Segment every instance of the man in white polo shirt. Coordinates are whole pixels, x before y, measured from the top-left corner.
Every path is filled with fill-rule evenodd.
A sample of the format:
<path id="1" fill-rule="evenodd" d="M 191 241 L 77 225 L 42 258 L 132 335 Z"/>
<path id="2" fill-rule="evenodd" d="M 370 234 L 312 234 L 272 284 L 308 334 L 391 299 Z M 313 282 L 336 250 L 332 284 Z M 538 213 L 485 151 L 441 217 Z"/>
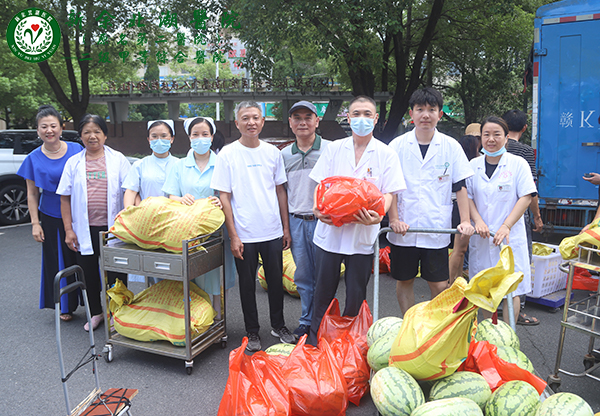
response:
<path id="1" fill-rule="evenodd" d="M 317 335 L 323 316 L 334 297 L 339 283 L 341 262 L 345 261 L 346 300 L 343 316 L 356 316 L 362 303 L 365 299 L 373 261 L 373 246 L 383 217 L 375 211 L 363 208 L 359 214 L 355 216 L 356 222 L 345 224 L 339 227 L 333 226 L 330 216 L 321 214 L 317 208 L 316 191 L 313 211 L 319 220 L 315 230 L 314 239 L 316 246 L 316 269 L 313 313 L 308 343 L 317 346 Z M 350 104 L 348 116 L 353 136 L 332 142 L 324 151 L 309 176 L 317 182 L 332 176 L 348 176 L 372 181 L 384 195 L 386 213 L 390 207 L 393 195 L 406 189 L 402 172 L 397 154 L 385 144 L 374 137 L 372 133 L 378 118 L 375 101 L 370 97 L 358 96 Z"/>
<path id="2" fill-rule="evenodd" d="M 315 246 L 313 242 L 314 232 L 317 222 L 316 217 L 312 211 L 314 190 L 317 184 L 309 175 L 320 156 L 330 142 L 321 138 L 316 132 L 319 122 L 316 106 L 307 101 L 299 101 L 293 105 L 289 111 L 289 125 L 296 138 L 295 142 L 282 150 L 288 183 L 286 184 L 288 199 L 290 230 L 292 239 L 292 245 L 291 249 L 296 267 L 294 279 L 301 301 L 301 314 L 298 328 L 293 332 L 296 339 L 309 332 L 312 316 L 315 279 Z"/>
<path id="3" fill-rule="evenodd" d="M 289 248 L 291 239 L 289 229 L 287 199 L 285 188 L 286 178 L 283 159 L 279 150 L 274 146 L 258 139 L 264 125 L 264 119 L 261 108 L 256 102 L 246 101 L 239 103 L 235 110 L 236 119 L 235 124 L 241 134 L 240 139 L 225 147 L 219 153 L 212 177 L 211 188 L 219 191 L 238 274 L 243 315 L 248 338 L 247 351 L 257 351 L 261 349 L 259 332 L 260 328 L 255 295 L 256 274 L 259 253 L 263 261 L 266 281 L 268 285 L 268 294 L 271 328 L 271 334 L 286 343 L 293 343 L 295 339 L 285 325 L 283 311 L 282 250 Z"/>

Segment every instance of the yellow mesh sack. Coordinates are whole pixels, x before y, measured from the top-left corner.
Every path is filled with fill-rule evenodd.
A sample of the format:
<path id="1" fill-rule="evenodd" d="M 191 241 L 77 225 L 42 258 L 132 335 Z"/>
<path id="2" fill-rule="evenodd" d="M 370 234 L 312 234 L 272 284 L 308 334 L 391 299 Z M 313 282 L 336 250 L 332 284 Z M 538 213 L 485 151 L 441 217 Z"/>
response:
<path id="1" fill-rule="evenodd" d="M 284 290 L 291 295 L 296 297 L 300 297 L 294 279 L 296 267 L 290 248 L 282 252 L 283 262 L 283 270 L 282 277 Z M 260 285 L 264 290 L 268 290 L 268 285 L 265 278 L 263 266 L 261 265 L 258 270 L 258 277 Z M 344 275 L 345 267 L 343 263 L 341 266 L 341 271 L 340 275 Z M 262 264 L 262 260 L 259 256 L 259 262 Z"/>
<path id="2" fill-rule="evenodd" d="M 183 281 L 163 280 L 141 292 L 136 297 L 118 278 L 114 287 L 107 291 L 110 298 L 109 309 L 113 315 L 115 330 L 122 335 L 140 341 L 149 341 L 166 340 L 177 346 L 185 346 L 185 322 L 183 292 Z M 204 332 L 213 324 L 216 313 L 212 307 L 208 295 L 192 282 L 190 282 L 190 326 L 192 334 L 192 338 Z"/>
<path id="3" fill-rule="evenodd" d="M 578 235 L 570 237 L 564 238 L 559 245 L 559 250 L 563 259 L 568 260 L 577 257 L 578 253 L 578 245 L 582 244 L 591 247 L 600 247 L 600 218 L 599 220 L 594 221 L 589 229 Z"/>
<path id="4" fill-rule="evenodd" d="M 435 380 L 453 374 L 467 356 L 470 340 L 476 330 L 477 309 L 481 307 L 493 313 L 506 294 L 516 289 L 523 276 L 523 272 L 514 272 L 514 260 L 511 248 L 506 246 L 502 249 L 498 264 L 479 273 L 468 283 L 462 277 L 458 277 L 452 286 L 430 301 L 417 304 L 405 313 L 402 325 L 391 349 L 389 364 L 404 370 L 418 380 Z"/>
<path id="5" fill-rule="evenodd" d="M 143 200 L 139 206 L 131 206 L 119 213 L 115 219 L 114 225 L 108 231 L 126 243 L 135 244 L 144 249 L 154 249 L 161 248 L 171 252 L 182 253 L 182 240 L 188 240 L 203 235 L 211 234 L 220 228 L 225 219 L 223 211 L 212 203 L 208 198 L 196 200 L 193 205 L 187 206 L 177 201 L 162 197 L 150 197 Z"/>

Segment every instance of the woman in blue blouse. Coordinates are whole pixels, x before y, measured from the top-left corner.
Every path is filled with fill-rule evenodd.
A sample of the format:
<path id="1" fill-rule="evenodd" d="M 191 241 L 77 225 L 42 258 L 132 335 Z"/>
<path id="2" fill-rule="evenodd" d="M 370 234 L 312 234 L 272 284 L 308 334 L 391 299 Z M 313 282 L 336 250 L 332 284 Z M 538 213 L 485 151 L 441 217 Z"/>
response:
<path id="1" fill-rule="evenodd" d="M 218 206 L 222 207 L 219 199 L 215 196 L 215 192 L 210 186 L 215 163 L 217 156 L 211 149 L 216 131 L 216 127 L 212 118 L 208 117 L 195 117 L 184 121 L 184 129 L 190 139 L 191 148 L 186 157 L 178 161 L 172 168 L 167 177 L 162 190 L 171 198 L 187 205 L 192 205 L 196 199 L 209 198 Z M 212 305 L 218 305 L 217 301 L 220 302 L 220 270 L 216 269 L 194 279 L 197 285 L 210 295 L 214 296 Z M 235 283 L 235 269 L 233 257 L 230 247 L 228 235 L 225 230 L 225 290 L 233 287 Z M 220 308 L 215 307 L 219 313 Z"/>
<path id="2" fill-rule="evenodd" d="M 58 271 L 75 264 L 75 253 L 68 249 L 65 243 L 65 233 L 60 208 L 60 196 L 55 193 L 66 162 L 71 156 L 80 152 L 84 148 L 77 143 L 61 141 L 62 129 L 62 118 L 56 109 L 48 104 L 39 108 L 36 118 L 38 135 L 44 143 L 28 155 L 18 170 L 18 174 L 26 180 L 28 196 L 28 205 L 32 226 L 32 234 L 35 241 L 42 243 L 42 265 L 41 274 L 40 309 L 47 308 L 54 309 L 54 298 L 53 283 L 55 275 Z M 79 291 L 61 296 L 61 319 L 69 322 L 79 303 Z M 61 287 L 66 286 L 69 282 L 63 279 Z"/>

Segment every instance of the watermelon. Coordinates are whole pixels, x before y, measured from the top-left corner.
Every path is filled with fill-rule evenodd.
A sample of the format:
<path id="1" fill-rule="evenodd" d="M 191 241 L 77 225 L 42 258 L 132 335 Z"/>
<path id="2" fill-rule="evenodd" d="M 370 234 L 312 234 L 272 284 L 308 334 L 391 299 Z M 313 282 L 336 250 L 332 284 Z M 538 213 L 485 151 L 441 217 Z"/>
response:
<path id="1" fill-rule="evenodd" d="M 265 352 L 270 355 L 282 355 L 289 356 L 294 348 L 296 344 L 282 343 L 278 343 L 280 344 L 275 344 L 266 349 Z"/>
<path id="2" fill-rule="evenodd" d="M 536 414 L 536 416 L 593 416 L 593 411 L 586 401 L 574 394 L 570 393 L 557 393 L 546 399 L 541 405 Z"/>
<path id="3" fill-rule="evenodd" d="M 369 347 L 378 339 L 387 334 L 390 333 L 398 334 L 400 327 L 402 323 L 402 319 L 397 317 L 386 317 L 379 319 L 372 324 L 367 333 L 367 342 Z"/>
<path id="4" fill-rule="evenodd" d="M 540 404 L 539 395 L 534 387 L 525 381 L 518 380 L 514 380 L 506 383 L 496 389 L 488 401 L 485 407 L 485 412 L 486 416 L 529 416 L 534 415 Z"/>
<path id="5" fill-rule="evenodd" d="M 497 353 L 498 357 L 505 361 L 518 365 L 521 368 L 533 373 L 534 371 L 533 365 L 524 353 L 514 348 L 506 346 L 497 346 Z"/>
<path id="6" fill-rule="evenodd" d="M 396 338 L 396 334 L 389 334 L 376 340 L 370 347 L 367 354 L 367 361 L 370 367 L 376 372 L 383 368 L 388 367 L 389 363 L 389 358 L 392 345 Z"/>
<path id="7" fill-rule="evenodd" d="M 414 378 L 404 371 L 395 367 L 386 367 L 375 373 L 371 381 L 371 397 L 376 407 L 382 416 L 410 416 L 413 410 L 425 403 L 425 398 L 422 391 Z"/>
<path id="8" fill-rule="evenodd" d="M 508 346 L 520 351 L 520 345 L 519 338 L 509 325 L 503 321 L 499 320 L 495 326 L 490 319 L 486 319 L 478 324 L 475 339 L 478 341 L 486 341 L 497 346 Z"/>
<path id="9" fill-rule="evenodd" d="M 439 400 L 426 403 L 414 410 L 411 416 L 455 416 L 459 415 L 472 416 L 483 416 L 483 412 L 477 403 L 470 399 L 457 397 Z"/>
<path id="10" fill-rule="evenodd" d="M 429 399 L 432 401 L 459 397 L 472 399 L 483 410 L 487 401 L 490 397 L 492 393 L 488 383 L 483 376 L 477 373 L 465 371 L 456 372 L 450 376 L 440 380 L 434 385 L 430 392 Z"/>

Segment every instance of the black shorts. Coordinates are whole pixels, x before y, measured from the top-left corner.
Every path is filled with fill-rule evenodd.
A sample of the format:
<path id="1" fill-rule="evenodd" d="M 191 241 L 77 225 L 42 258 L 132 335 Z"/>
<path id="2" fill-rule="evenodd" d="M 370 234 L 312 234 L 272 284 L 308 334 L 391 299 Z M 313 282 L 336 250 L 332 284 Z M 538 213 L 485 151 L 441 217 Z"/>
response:
<path id="1" fill-rule="evenodd" d="M 448 248 L 432 249 L 398 246 L 390 244 L 391 250 L 390 254 L 391 268 L 391 276 L 395 279 L 401 281 L 407 281 L 413 279 L 418 274 L 419 262 L 421 263 L 421 277 L 428 282 L 440 282 L 449 280 L 449 273 Z"/>

